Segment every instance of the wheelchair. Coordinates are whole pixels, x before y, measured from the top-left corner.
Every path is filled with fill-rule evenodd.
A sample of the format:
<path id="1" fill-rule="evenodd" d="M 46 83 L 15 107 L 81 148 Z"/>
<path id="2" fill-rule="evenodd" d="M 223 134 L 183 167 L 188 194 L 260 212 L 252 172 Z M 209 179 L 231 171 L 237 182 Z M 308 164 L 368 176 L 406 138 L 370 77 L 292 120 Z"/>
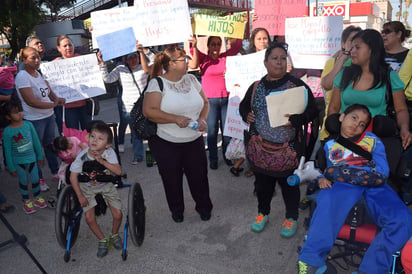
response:
<path id="1" fill-rule="evenodd" d="M 358 268 L 364 255 L 375 236 L 380 232 L 380 228 L 375 224 L 370 214 L 363 197 L 351 210 L 347 216 L 344 224 L 340 230 L 333 247 L 326 258 L 326 264 L 327 268 L 324 273 L 337 273 L 337 267 L 345 271 L 349 271 L 353 268 Z M 305 218 L 304 225 L 309 230 L 310 221 L 313 213 L 316 207 L 316 198 L 319 188 L 316 180 L 308 180 L 307 195 L 310 201 L 309 207 L 310 211 L 309 217 Z M 399 273 L 404 273 L 400 258 L 400 251 L 396 251 L 392 256 L 393 257 L 390 273 L 394 274 Z M 389 181 L 396 182 L 399 178 L 397 175 L 397 170 L 402 169 L 402 160 L 398 159 L 398 163 L 390 165 L 391 171 Z M 317 154 L 317 167 L 324 169 L 326 164 L 322 147 Z M 328 120 L 326 125 L 329 132 L 338 133 L 337 128 L 332 126 L 331 123 L 337 120 Z M 297 250 L 300 253 L 301 246 Z M 394 149 L 392 146 L 390 149 Z M 385 148 L 386 143 L 384 142 Z"/>
<path id="2" fill-rule="evenodd" d="M 64 255 L 64 261 L 69 262 L 71 255 L 71 249 L 74 245 L 78 237 L 83 210 L 79 202 L 76 194 L 68 179 L 68 172 L 66 172 L 66 185 L 60 180 L 57 192 L 57 202 L 55 214 L 55 231 L 58 244 L 65 250 Z M 126 178 L 126 175 L 97 175 L 95 179 L 100 182 L 111 182 L 118 188 L 129 187 L 126 221 L 124 227 L 123 242 L 123 246 L 121 254 L 122 259 L 126 260 L 128 255 L 127 246 L 127 237 L 129 230 L 132 241 L 135 246 L 142 246 L 145 234 L 145 213 L 146 209 L 142 189 L 139 183 L 129 184 L 123 184 L 122 178 Z M 113 128 L 114 136 L 115 150 L 120 164 L 120 159 L 118 151 L 117 136 L 117 123 L 108 124 Z M 79 176 L 79 183 L 90 182 L 90 177 L 81 173 Z M 98 203 L 97 208 L 100 204 L 97 198 Z M 97 216 L 101 214 L 96 213 Z"/>

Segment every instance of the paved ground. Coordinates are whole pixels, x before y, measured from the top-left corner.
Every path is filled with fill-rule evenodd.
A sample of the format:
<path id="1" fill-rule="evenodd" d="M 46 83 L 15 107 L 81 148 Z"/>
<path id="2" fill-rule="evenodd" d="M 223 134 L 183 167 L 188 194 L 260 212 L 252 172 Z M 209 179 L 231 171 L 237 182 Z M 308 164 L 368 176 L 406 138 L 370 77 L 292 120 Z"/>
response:
<path id="1" fill-rule="evenodd" d="M 185 191 L 185 200 L 186 206 L 184 222 L 177 224 L 171 219 L 157 167 L 147 168 L 143 162 L 135 166 L 131 165 L 131 144 L 127 143 L 125 153 L 121 154 L 122 168 L 128 173 L 127 183 L 139 182 L 143 189 L 147 209 L 146 214 L 146 236 L 142 247 L 135 247 L 129 239 L 129 255 L 127 261 L 122 261 L 120 252 L 112 249 L 107 256 L 101 259 L 96 257 L 97 241 L 83 219 L 77 241 L 72 249 L 72 259 L 68 264 L 63 261 L 64 250 L 57 243 L 54 228 L 54 209 L 42 209 L 30 216 L 24 214 L 16 180 L 3 170 L 1 172 L 0 189 L 7 197 L 9 201 L 17 207 L 14 213 L 5 215 L 17 232 L 27 236 L 29 248 L 48 273 L 232 273 L 296 273 L 297 248 L 301 245 L 306 230 L 300 226 L 296 235 L 290 239 L 280 237 L 281 224 L 284 219 L 284 207 L 279 188 L 272 202 L 272 210 L 270 221 L 262 233 L 255 233 L 249 230 L 257 211 L 256 198 L 252 195 L 253 179 L 244 176 L 234 177 L 221 159 L 218 170 L 209 170 L 209 177 L 211 196 L 214 206 L 212 218 L 207 222 L 202 221 L 194 209 L 194 203 L 186 186 Z M 21 247 L 15 244 L 0 248 L 0 273 L 41 273 Z M 101 114 L 96 118 L 108 121 L 118 121 L 117 106 L 115 99 L 109 99 L 101 102 Z M 106 233 L 110 231 L 112 217 L 108 214 L 97 219 Z M 11 235 L 4 225 L 0 223 L 0 242 L 10 239 Z M 124 204 L 124 213 L 126 210 L 128 189 L 119 189 Z M 46 195 L 55 195 L 57 185 L 49 180 L 49 185 L 53 188 Z M 308 212 L 302 212 L 299 220 L 301 225 Z M 46 167 L 46 179 L 51 178 Z"/>

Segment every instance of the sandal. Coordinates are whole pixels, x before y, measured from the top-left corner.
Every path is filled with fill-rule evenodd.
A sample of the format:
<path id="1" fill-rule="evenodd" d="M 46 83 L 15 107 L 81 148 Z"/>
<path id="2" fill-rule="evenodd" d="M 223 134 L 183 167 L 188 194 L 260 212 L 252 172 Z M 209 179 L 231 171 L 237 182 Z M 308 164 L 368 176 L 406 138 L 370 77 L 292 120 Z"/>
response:
<path id="1" fill-rule="evenodd" d="M 245 176 L 248 177 L 250 177 L 254 175 L 254 173 L 252 169 L 251 168 L 249 169 L 245 172 Z"/>
<path id="2" fill-rule="evenodd" d="M 231 166 L 230 171 L 234 176 L 239 177 L 240 173 L 241 170 L 238 168 L 232 167 Z"/>

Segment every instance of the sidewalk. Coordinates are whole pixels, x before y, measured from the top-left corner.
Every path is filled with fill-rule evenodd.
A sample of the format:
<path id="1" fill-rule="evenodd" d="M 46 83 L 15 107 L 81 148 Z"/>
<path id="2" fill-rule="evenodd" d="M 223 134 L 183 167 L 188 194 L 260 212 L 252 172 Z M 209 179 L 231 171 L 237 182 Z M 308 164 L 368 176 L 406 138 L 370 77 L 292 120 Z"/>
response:
<path id="1" fill-rule="evenodd" d="M 304 237 L 305 230 L 302 226 L 308 210 L 301 212 L 297 234 L 292 239 L 285 239 L 280 236 L 281 225 L 284 220 L 284 206 L 279 186 L 273 199 L 270 220 L 263 232 L 253 233 L 250 228 L 257 213 L 257 202 L 252 193 L 254 177 L 246 178 L 243 174 L 239 177 L 234 177 L 229 171 L 229 167 L 220 159 L 218 170 L 209 170 L 210 193 L 214 207 L 211 220 L 207 222 L 202 221 L 194 208 L 194 203 L 185 184 L 185 219 L 183 223 L 174 223 L 168 209 L 162 184 L 156 166 L 148 169 L 143 161 L 135 166 L 131 165 L 131 145 L 127 134 L 126 152 L 121 154 L 122 168 L 127 172 L 128 178 L 124 181 L 130 183 L 139 182 L 143 190 L 146 206 L 146 235 L 142 247 L 135 247 L 129 238 L 128 245 L 128 259 L 122 262 L 121 251 L 111 249 L 106 257 L 100 259 L 96 257 L 97 241 L 83 218 L 78 238 L 71 251 L 72 255 L 70 263 L 65 263 L 63 259 L 64 250 L 58 245 L 54 231 L 54 209 L 39 209 L 35 214 L 27 215 L 23 212 L 16 178 L 1 170 L 0 190 L 4 193 L 10 203 L 16 206 L 15 212 L 5 216 L 19 234 L 24 234 L 28 239 L 28 247 L 46 270 L 50 273 L 280 273 L 284 274 L 297 273 L 296 262 L 298 256 L 297 249 Z M 17 243 L 0 248 L 0 273 L 41 273 L 23 249 Z M 94 119 L 101 119 L 107 122 L 118 121 L 118 115 L 116 99 L 109 99 L 100 102 L 102 112 Z M 108 212 L 107 215 L 98 217 L 98 222 L 105 233 L 110 233 L 111 217 Z M 56 194 L 56 183 L 52 182 L 48 168 L 44 168 L 45 177 L 51 189 L 45 196 Z M 12 239 L 11 234 L 0 221 L 0 242 Z M 119 190 L 123 202 L 125 218 L 126 212 L 128 188 Z M 302 186 L 302 194 L 307 187 Z"/>

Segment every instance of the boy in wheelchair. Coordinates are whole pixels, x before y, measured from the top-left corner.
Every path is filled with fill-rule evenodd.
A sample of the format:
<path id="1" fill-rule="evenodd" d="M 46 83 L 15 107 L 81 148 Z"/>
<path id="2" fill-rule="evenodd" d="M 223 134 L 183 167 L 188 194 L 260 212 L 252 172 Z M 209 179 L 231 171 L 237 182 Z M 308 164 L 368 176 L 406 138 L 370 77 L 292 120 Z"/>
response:
<path id="1" fill-rule="evenodd" d="M 111 147 L 113 137 L 113 133 L 108 125 L 102 121 L 93 121 L 90 126 L 89 134 L 86 138 L 88 141 L 89 147 L 80 152 L 70 167 L 70 182 L 85 213 L 86 221 L 92 231 L 99 240 L 98 246 L 97 257 L 104 257 L 108 252 L 108 247 L 111 242 L 116 249 L 122 249 L 122 241 L 118 233 L 122 219 L 121 202 L 120 197 L 113 183 L 111 183 L 111 178 L 110 174 L 121 175 L 121 169 L 115 152 Z M 113 222 L 111 234 L 106 238 L 97 223 L 94 208 L 97 204 L 95 196 L 100 193 L 109 206 L 113 217 Z"/>
<path id="2" fill-rule="evenodd" d="M 340 136 L 326 142 L 324 148 L 326 156 L 327 167 L 323 175 L 318 178 L 319 186 L 321 190 L 317 198 L 317 206 L 312 217 L 307 237 L 298 260 L 299 273 L 323 273 L 326 269 L 325 258 L 333 246 L 335 240 L 350 210 L 358 201 L 363 196 L 375 223 L 381 228 L 381 232 L 375 237 L 365 254 L 359 267 L 359 273 L 388 273 L 392 260 L 392 254 L 401 249 L 412 234 L 412 215 L 410 211 L 386 182 L 389 170 L 384 147 L 378 137 L 372 133 L 365 131 L 371 119 L 371 114 L 366 106 L 356 104 L 348 107 L 339 117 L 340 124 Z M 353 152 L 355 144 L 370 154 Z M 346 144 L 349 140 L 352 146 Z"/>

